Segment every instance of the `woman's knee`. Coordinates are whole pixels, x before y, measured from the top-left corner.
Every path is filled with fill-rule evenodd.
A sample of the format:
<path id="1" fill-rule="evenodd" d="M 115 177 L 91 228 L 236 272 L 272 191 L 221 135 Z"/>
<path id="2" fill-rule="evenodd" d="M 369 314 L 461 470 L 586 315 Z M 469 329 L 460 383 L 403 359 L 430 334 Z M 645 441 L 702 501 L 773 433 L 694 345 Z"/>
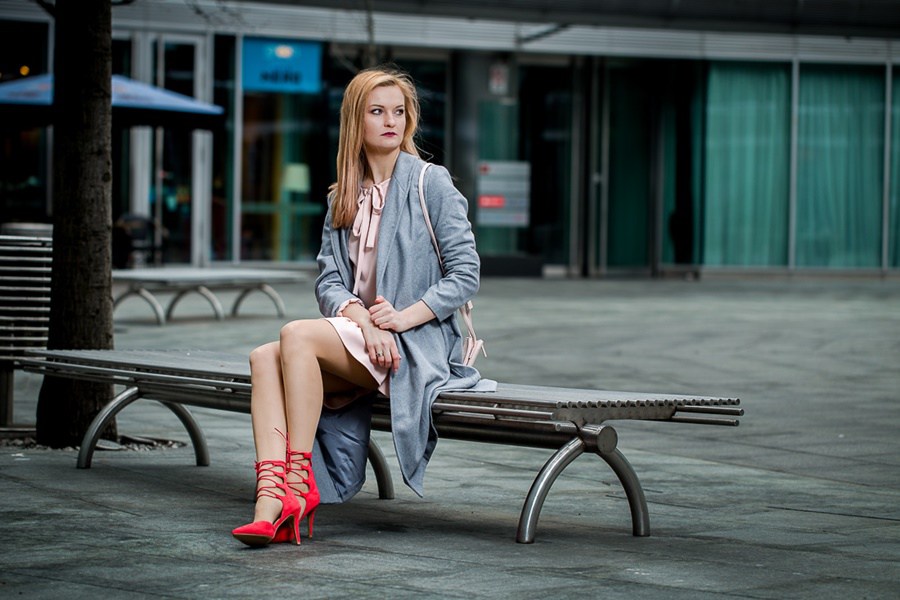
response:
<path id="1" fill-rule="evenodd" d="M 293 356 L 298 354 L 307 352 L 315 354 L 315 345 L 317 337 L 316 329 L 320 322 L 319 320 L 297 320 L 288 323 L 282 327 L 280 334 L 280 349 L 284 357 Z"/>
<path id="2" fill-rule="evenodd" d="M 269 369 L 280 368 L 281 359 L 279 342 L 271 342 L 258 347 L 251 351 L 249 358 L 251 372 L 256 372 Z"/>

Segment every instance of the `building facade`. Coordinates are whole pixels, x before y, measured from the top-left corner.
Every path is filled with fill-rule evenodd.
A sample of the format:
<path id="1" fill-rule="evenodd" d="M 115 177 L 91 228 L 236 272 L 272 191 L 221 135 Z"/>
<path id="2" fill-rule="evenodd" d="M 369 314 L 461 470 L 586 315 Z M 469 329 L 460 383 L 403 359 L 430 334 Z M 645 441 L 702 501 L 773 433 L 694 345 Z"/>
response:
<path id="1" fill-rule="evenodd" d="M 212 132 L 136 128 L 114 131 L 114 215 L 141 214 L 156 219 L 166 231 L 164 261 L 202 265 L 219 262 L 311 264 L 318 248 L 328 186 L 334 181 L 339 107 L 344 86 L 360 66 L 389 60 L 412 74 L 420 89 L 423 121 L 419 145 L 428 158 L 449 167 L 469 202 L 479 250 L 488 273 L 586 275 L 735 271 L 900 273 L 900 43 L 889 30 L 869 35 L 592 23 L 561 23 L 415 12 L 370 12 L 350 1 L 343 8 L 206 0 L 142 0 L 114 9 L 114 72 L 217 104 L 227 111 L 226 125 Z M 23 131 L 0 126 L 0 221 L 49 219 L 51 128 Z M 0 0 L 0 77 L 2 81 L 51 71 L 53 21 L 33 3 Z"/>

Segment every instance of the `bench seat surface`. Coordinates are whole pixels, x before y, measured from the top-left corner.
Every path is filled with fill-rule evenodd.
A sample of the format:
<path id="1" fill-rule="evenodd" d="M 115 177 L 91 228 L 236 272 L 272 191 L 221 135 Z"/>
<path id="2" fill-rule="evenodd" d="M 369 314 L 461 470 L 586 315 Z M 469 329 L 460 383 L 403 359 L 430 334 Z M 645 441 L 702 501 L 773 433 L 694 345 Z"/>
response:
<path id="1" fill-rule="evenodd" d="M 242 354 L 204 350 L 38 350 L 28 354 L 42 357 L 67 370 L 76 370 L 81 365 L 114 370 L 121 375 L 133 372 L 139 380 L 139 374 L 151 375 L 156 373 L 249 383 L 250 373 L 248 358 Z M 491 406 L 501 402 L 505 406 L 545 409 L 583 409 L 617 407 L 731 406 L 739 405 L 739 399 L 702 396 L 581 389 L 499 383 L 496 392 L 443 392 L 439 399 L 448 402 L 462 402 L 477 405 Z M 38 366 L 40 361 L 28 361 Z"/>
<path id="2" fill-rule="evenodd" d="M 299 282 L 308 279 L 307 275 L 297 272 L 277 270 L 196 268 L 190 267 L 168 267 L 164 268 L 130 269 L 126 270 L 112 270 L 112 277 L 115 282 L 155 285 L 170 287 L 188 287 L 200 285 L 208 286 L 227 285 L 241 285 L 254 282 L 265 283 L 280 283 Z"/>

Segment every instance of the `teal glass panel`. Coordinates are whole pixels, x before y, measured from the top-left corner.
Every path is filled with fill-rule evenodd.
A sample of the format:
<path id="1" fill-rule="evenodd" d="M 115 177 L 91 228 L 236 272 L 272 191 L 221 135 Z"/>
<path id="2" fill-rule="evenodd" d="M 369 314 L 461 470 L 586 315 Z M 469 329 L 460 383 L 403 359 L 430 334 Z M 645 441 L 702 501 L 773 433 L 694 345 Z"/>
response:
<path id="1" fill-rule="evenodd" d="M 649 233 L 648 229 L 651 170 L 650 160 L 649 99 L 645 91 L 645 72 L 639 68 L 612 68 L 610 72 L 610 166 L 608 220 L 607 267 L 643 267 L 649 265 Z"/>
<path id="2" fill-rule="evenodd" d="M 667 221 L 673 218 L 677 211 L 677 179 L 679 175 L 677 165 L 677 154 L 678 150 L 677 139 L 677 128 L 675 107 L 670 104 L 666 104 L 661 108 L 660 121 L 662 140 L 662 214 L 668 217 Z M 661 252 L 661 262 L 669 264 L 675 263 L 676 258 L 675 245 L 672 235 L 672 227 L 666 227 Z"/>
<path id="3" fill-rule="evenodd" d="M 796 266 L 825 267 L 878 267 L 881 263 L 881 246 L 884 122 L 884 70 L 878 67 L 803 65 L 800 70 L 799 97 L 796 250 Z"/>
<path id="4" fill-rule="evenodd" d="M 890 222 L 889 235 L 890 263 L 891 267 L 900 267 L 900 69 L 894 69 L 892 91 L 892 111 L 891 118 L 892 126 L 891 149 L 891 186 L 889 212 Z"/>
<path id="5" fill-rule="evenodd" d="M 479 133 L 478 138 L 479 160 L 517 160 L 519 144 L 519 107 L 518 102 L 503 100 L 480 101 L 478 111 Z M 484 226 L 477 225 L 475 233 L 480 253 L 488 255 L 518 254 L 520 233 L 517 228 Z"/>
<path id="6" fill-rule="evenodd" d="M 765 65 L 723 62 L 710 64 L 707 82 L 703 248 L 704 264 L 718 266 L 774 266 L 787 264 L 788 248 L 790 137 L 790 67 L 786 65 Z"/>

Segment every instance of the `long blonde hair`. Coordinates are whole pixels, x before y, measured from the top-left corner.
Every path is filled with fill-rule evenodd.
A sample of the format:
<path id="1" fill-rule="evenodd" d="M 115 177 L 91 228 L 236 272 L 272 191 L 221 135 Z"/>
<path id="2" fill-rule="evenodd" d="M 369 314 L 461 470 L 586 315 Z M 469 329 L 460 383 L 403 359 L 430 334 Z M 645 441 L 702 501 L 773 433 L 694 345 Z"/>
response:
<path id="1" fill-rule="evenodd" d="M 369 95 L 375 88 L 387 86 L 398 86 L 404 96 L 406 125 L 401 145 L 401 150 L 418 157 L 418 150 L 413 139 L 418 127 L 420 110 L 416 89 L 409 75 L 395 68 L 383 66 L 362 70 L 351 80 L 344 92 L 340 115 L 340 129 L 336 168 L 338 181 L 330 186 L 329 195 L 332 211 L 332 224 L 334 228 L 349 227 L 356 216 L 358 191 L 367 169 L 367 163 L 363 144 L 366 103 Z"/>

